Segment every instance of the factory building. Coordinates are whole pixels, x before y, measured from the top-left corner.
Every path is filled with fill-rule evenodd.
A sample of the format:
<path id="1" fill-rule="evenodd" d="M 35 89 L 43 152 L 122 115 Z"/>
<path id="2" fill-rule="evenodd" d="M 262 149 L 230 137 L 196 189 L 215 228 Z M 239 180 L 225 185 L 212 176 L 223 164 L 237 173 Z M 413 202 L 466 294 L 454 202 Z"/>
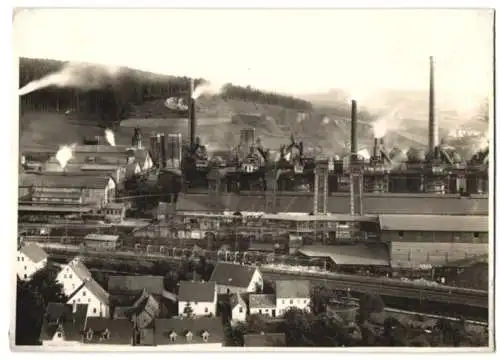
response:
<path id="1" fill-rule="evenodd" d="M 101 174 L 97 175 L 93 174 L 49 173 L 42 174 L 38 173 L 25 173 L 20 177 L 19 184 L 20 202 L 28 203 L 34 206 L 39 205 L 60 205 L 79 206 L 84 205 L 96 207 L 100 207 L 114 200 L 116 193 L 116 183 L 111 176 Z"/>
<path id="2" fill-rule="evenodd" d="M 393 267 L 412 268 L 426 266 L 441 266 L 450 262 L 488 254 L 488 245 L 489 237 L 488 230 L 489 220 L 488 216 L 461 216 L 439 215 L 380 215 L 381 240 L 391 244 L 391 258 Z"/>

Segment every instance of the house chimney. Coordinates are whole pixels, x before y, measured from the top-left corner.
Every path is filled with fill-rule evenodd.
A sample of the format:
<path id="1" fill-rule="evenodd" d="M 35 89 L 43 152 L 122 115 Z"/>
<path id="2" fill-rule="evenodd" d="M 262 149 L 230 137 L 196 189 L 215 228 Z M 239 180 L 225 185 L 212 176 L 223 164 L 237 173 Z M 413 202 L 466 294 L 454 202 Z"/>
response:
<path id="1" fill-rule="evenodd" d="M 438 122 L 435 118 L 435 112 L 434 83 L 434 61 L 432 55 L 429 59 L 430 63 L 429 91 L 429 116 L 428 151 L 429 155 L 435 158 L 436 152 L 435 148 L 439 145 L 439 131 Z"/>
<path id="2" fill-rule="evenodd" d="M 357 104 L 356 100 L 352 100 L 351 103 L 351 156 L 351 160 L 357 161 Z"/>

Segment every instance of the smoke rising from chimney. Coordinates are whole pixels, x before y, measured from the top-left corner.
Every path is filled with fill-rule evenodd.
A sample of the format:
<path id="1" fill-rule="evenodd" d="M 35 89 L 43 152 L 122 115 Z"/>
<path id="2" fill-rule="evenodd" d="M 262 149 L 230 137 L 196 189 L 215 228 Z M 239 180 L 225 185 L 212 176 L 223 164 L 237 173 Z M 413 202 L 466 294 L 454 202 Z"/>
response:
<path id="1" fill-rule="evenodd" d="M 399 109 L 397 108 L 386 114 L 381 116 L 376 120 L 372 123 L 372 127 L 374 135 L 374 137 L 378 139 L 382 138 L 389 132 L 397 131 L 399 129 L 403 119 L 399 115 Z"/>
<path id="2" fill-rule="evenodd" d="M 205 83 L 200 84 L 194 88 L 191 95 L 192 99 L 197 100 L 200 96 L 205 95 L 216 95 L 221 93 L 223 88 L 223 85 L 208 81 L 203 82 Z"/>
<path id="3" fill-rule="evenodd" d="M 55 156 L 56 159 L 59 163 L 62 169 L 64 170 L 68 162 L 70 161 L 73 156 L 73 150 L 75 146 L 75 144 L 71 145 L 64 145 L 60 146 Z"/>
<path id="4" fill-rule="evenodd" d="M 108 66 L 85 63 L 76 63 L 72 62 L 66 64 L 61 70 L 47 75 L 40 79 L 32 81 L 19 90 L 19 97 L 41 89 L 52 86 L 63 88 L 66 87 L 75 87 L 83 89 L 95 89 L 103 86 L 118 75 L 121 69 L 120 67 Z"/>
<path id="5" fill-rule="evenodd" d="M 116 145 L 115 140 L 115 136 L 113 131 L 109 129 L 106 129 L 105 132 L 105 137 L 107 141 L 111 146 L 115 147 Z"/>

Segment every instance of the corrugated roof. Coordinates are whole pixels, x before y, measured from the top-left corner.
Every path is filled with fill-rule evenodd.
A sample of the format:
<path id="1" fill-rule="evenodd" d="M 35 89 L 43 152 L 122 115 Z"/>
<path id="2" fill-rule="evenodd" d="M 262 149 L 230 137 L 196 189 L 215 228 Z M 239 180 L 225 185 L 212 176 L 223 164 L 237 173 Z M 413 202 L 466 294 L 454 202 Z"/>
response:
<path id="1" fill-rule="evenodd" d="M 163 277 L 159 276 L 142 275 L 134 276 L 117 275 L 115 276 L 109 276 L 108 281 L 108 292 L 131 292 L 145 290 L 152 294 L 162 294 L 164 290 Z"/>
<path id="2" fill-rule="evenodd" d="M 284 333 L 269 333 L 265 334 L 244 334 L 244 347 L 286 347 L 286 337 Z"/>
<path id="3" fill-rule="evenodd" d="M 223 263 L 217 263 L 211 276 L 210 281 L 214 282 L 218 285 L 222 285 L 239 287 L 246 288 L 250 285 L 251 280 L 257 268 L 252 266 L 246 266 L 237 264 Z"/>
<path id="4" fill-rule="evenodd" d="M 133 325 L 128 319 L 114 319 L 93 317 L 89 317 L 86 322 L 85 331 L 83 338 L 84 343 L 99 344 L 126 345 L 132 345 L 133 329 Z M 103 335 L 106 329 L 109 331 L 109 337 L 103 337 Z M 87 332 L 92 329 L 92 336 L 89 340 Z"/>
<path id="5" fill-rule="evenodd" d="M 178 301 L 197 302 L 210 302 L 214 301 L 215 291 L 215 282 L 201 282 L 185 281 L 181 281 L 179 287 Z"/>
<path id="6" fill-rule="evenodd" d="M 432 214 L 455 215 L 488 215 L 488 197 L 461 197 L 453 195 L 405 194 L 364 194 L 363 199 L 363 209 L 365 214 Z M 248 193 L 239 194 L 231 193 L 222 193 L 218 201 L 219 209 L 231 211 L 265 211 L 265 197 L 262 192 Z M 282 193 L 278 192 L 276 196 L 276 212 L 313 212 L 313 195 L 309 193 L 304 194 L 296 193 Z M 214 207 L 207 193 L 180 193 L 176 207 L 178 211 L 213 211 Z M 349 194 L 338 193 L 328 197 L 328 213 L 343 214 L 350 214 L 350 205 Z"/>
<path id="7" fill-rule="evenodd" d="M 488 216 L 480 216 L 440 215 L 380 215 L 379 217 L 380 225 L 382 230 L 404 231 L 430 231 L 465 232 L 488 232 L 489 218 Z"/>
<path id="8" fill-rule="evenodd" d="M 309 257 L 319 257 L 317 258 L 327 257 L 331 258 L 334 263 L 338 265 L 353 265 L 376 266 L 390 266 L 390 256 L 388 248 L 383 244 L 358 244 L 354 245 L 307 245 L 297 251 Z"/>
<path id="9" fill-rule="evenodd" d="M 48 258 L 47 254 L 42 248 L 37 245 L 33 243 L 26 243 L 20 250 L 21 254 L 22 253 L 29 258 L 32 262 L 37 263 Z"/>
<path id="10" fill-rule="evenodd" d="M 65 173 L 61 172 L 62 173 L 27 174 L 20 179 L 20 187 L 27 187 L 32 186 L 50 188 L 80 188 L 103 189 L 108 185 L 111 176 L 106 174 L 84 173 Z"/>
<path id="11" fill-rule="evenodd" d="M 276 280 L 276 298 L 279 299 L 307 298 L 309 298 L 310 294 L 310 282 L 307 280 Z"/>
<path id="12" fill-rule="evenodd" d="M 119 235 L 100 234 L 90 233 L 92 234 L 87 234 L 84 238 L 84 240 L 99 241 L 104 241 L 102 242 L 110 241 L 108 242 L 115 241 L 115 242 L 119 239 Z"/>
<path id="13" fill-rule="evenodd" d="M 154 325 L 155 329 L 155 345 L 174 345 L 190 343 L 224 343 L 224 332 L 221 318 L 217 317 L 200 317 L 198 318 L 182 318 L 160 319 L 155 319 Z M 202 336 L 205 331 L 209 334 L 205 342 Z M 170 336 L 172 333 L 176 333 L 175 341 L 172 341 Z M 186 335 L 189 331 L 192 337 L 189 341 Z"/>
<path id="14" fill-rule="evenodd" d="M 249 294 L 249 306 L 251 309 L 254 308 L 275 308 L 276 306 L 276 296 L 273 294 Z"/>

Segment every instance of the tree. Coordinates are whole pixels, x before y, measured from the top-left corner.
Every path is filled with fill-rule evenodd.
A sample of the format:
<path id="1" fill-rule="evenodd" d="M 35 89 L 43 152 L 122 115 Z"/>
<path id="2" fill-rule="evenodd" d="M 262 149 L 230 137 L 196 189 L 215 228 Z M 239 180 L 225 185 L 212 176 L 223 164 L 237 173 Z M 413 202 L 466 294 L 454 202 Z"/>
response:
<path id="1" fill-rule="evenodd" d="M 184 312 L 185 316 L 190 317 L 192 315 L 193 311 L 193 310 L 191 306 L 190 302 L 187 302 L 186 306 L 184 308 Z"/>
<path id="2" fill-rule="evenodd" d="M 58 269 L 49 265 L 36 272 L 28 283 L 28 287 L 32 290 L 37 299 L 40 303 L 43 309 L 45 309 L 49 302 L 65 303 L 67 300 L 67 296 L 63 292 L 62 284 L 59 283 L 56 278 L 58 273 Z"/>
<path id="3" fill-rule="evenodd" d="M 317 315 L 323 313 L 327 312 L 327 306 L 334 295 L 334 292 L 330 289 L 323 285 L 319 285 L 321 286 L 316 286 L 312 289 L 310 306 L 313 313 Z"/>
<path id="4" fill-rule="evenodd" d="M 312 315 L 305 311 L 295 308 L 290 308 L 284 315 L 284 320 L 282 324 L 282 329 L 286 336 L 287 346 L 297 347 L 298 346 L 305 346 L 311 344 L 310 337 L 313 323 L 312 320 L 313 320 Z"/>
<path id="5" fill-rule="evenodd" d="M 383 311 L 385 306 L 382 299 L 381 299 L 380 295 L 376 294 L 362 294 L 359 301 L 359 312 L 360 324 L 368 320 L 369 316 L 373 313 L 377 313 Z"/>

